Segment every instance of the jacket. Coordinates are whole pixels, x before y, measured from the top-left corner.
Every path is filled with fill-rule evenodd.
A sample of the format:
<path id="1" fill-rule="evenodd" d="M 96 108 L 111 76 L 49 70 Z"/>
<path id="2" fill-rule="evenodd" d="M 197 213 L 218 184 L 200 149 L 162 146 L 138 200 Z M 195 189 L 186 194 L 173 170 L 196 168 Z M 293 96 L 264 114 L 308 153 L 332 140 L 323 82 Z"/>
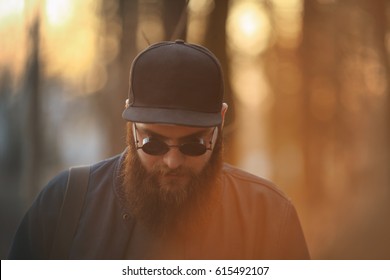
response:
<path id="1" fill-rule="evenodd" d="M 91 166 L 89 184 L 77 229 L 69 253 L 69 259 L 310 259 L 309 253 L 296 211 L 290 200 L 270 182 L 245 172 L 230 165 L 224 163 L 221 174 L 222 186 L 221 201 L 210 215 L 211 223 L 196 236 L 184 240 L 172 238 L 171 243 L 166 243 L 150 235 L 129 213 L 121 196 L 119 174 L 124 153 Z M 64 171 L 51 180 L 39 194 L 24 217 L 15 235 L 8 259 L 49 259 L 57 222 L 68 178 L 68 171 Z"/>

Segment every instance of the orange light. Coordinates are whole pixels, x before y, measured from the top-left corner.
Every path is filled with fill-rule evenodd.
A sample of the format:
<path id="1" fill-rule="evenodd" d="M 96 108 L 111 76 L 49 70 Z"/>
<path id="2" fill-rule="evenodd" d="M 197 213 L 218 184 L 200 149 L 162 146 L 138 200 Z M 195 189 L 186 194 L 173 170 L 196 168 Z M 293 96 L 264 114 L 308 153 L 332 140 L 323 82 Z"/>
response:
<path id="1" fill-rule="evenodd" d="M 227 20 L 227 34 L 230 40 L 230 47 L 244 54 L 251 55 L 256 55 L 262 52 L 266 48 L 268 44 L 271 27 L 269 18 L 262 5 L 257 2 L 251 1 L 235 1 L 233 4 Z"/>
<path id="2" fill-rule="evenodd" d="M 74 14 L 73 7 L 73 1 L 65 0 L 46 0 L 45 11 L 49 25 L 54 26 L 59 26 L 63 25 L 68 24 L 71 19 L 73 14 Z"/>

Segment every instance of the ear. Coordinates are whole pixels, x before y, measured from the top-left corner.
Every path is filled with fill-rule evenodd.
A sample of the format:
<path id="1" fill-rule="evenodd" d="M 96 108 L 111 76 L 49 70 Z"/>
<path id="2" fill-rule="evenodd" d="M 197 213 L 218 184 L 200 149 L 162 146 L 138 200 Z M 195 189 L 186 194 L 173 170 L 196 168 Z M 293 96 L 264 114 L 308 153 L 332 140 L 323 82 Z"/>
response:
<path id="1" fill-rule="evenodd" d="M 228 108 L 228 107 L 227 103 L 223 103 L 222 106 L 221 113 L 222 121 L 221 128 L 223 128 L 224 124 L 225 115 Z"/>

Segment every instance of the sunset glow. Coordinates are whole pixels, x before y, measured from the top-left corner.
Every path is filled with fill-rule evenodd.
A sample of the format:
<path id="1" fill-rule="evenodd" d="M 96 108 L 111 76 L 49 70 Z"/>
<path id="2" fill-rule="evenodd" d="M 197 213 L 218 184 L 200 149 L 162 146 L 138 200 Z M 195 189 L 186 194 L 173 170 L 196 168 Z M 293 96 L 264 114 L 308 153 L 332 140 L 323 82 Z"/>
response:
<path id="1" fill-rule="evenodd" d="M 6 25 L 8 21 L 12 21 L 13 18 L 22 14 L 25 7 L 25 1 L 23 0 L 16 0 L 10 1 L 4 0 L 0 0 L 0 28 L 5 25 Z"/>
<path id="2" fill-rule="evenodd" d="M 227 19 L 227 34 L 230 39 L 230 45 L 232 49 L 251 55 L 255 55 L 263 51 L 267 46 L 271 27 L 269 19 L 261 4 L 254 1 L 233 1 L 233 7 Z"/>
<path id="3" fill-rule="evenodd" d="M 73 5 L 77 3 L 78 2 L 74 2 L 66 0 L 46 0 L 45 11 L 45 12 L 47 16 L 48 24 L 51 26 L 59 26 L 69 24 L 75 11 Z"/>

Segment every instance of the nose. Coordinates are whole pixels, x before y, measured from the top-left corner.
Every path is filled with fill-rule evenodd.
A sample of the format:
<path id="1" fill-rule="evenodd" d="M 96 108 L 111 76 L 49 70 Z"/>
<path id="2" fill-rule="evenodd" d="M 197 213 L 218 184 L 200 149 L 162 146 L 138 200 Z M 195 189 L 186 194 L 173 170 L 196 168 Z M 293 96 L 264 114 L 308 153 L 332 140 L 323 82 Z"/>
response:
<path id="1" fill-rule="evenodd" d="M 182 154 L 177 147 L 171 147 L 167 153 L 164 156 L 163 160 L 167 167 L 168 167 L 171 169 L 175 169 L 181 166 L 183 163 L 185 159 L 185 155 Z"/>

